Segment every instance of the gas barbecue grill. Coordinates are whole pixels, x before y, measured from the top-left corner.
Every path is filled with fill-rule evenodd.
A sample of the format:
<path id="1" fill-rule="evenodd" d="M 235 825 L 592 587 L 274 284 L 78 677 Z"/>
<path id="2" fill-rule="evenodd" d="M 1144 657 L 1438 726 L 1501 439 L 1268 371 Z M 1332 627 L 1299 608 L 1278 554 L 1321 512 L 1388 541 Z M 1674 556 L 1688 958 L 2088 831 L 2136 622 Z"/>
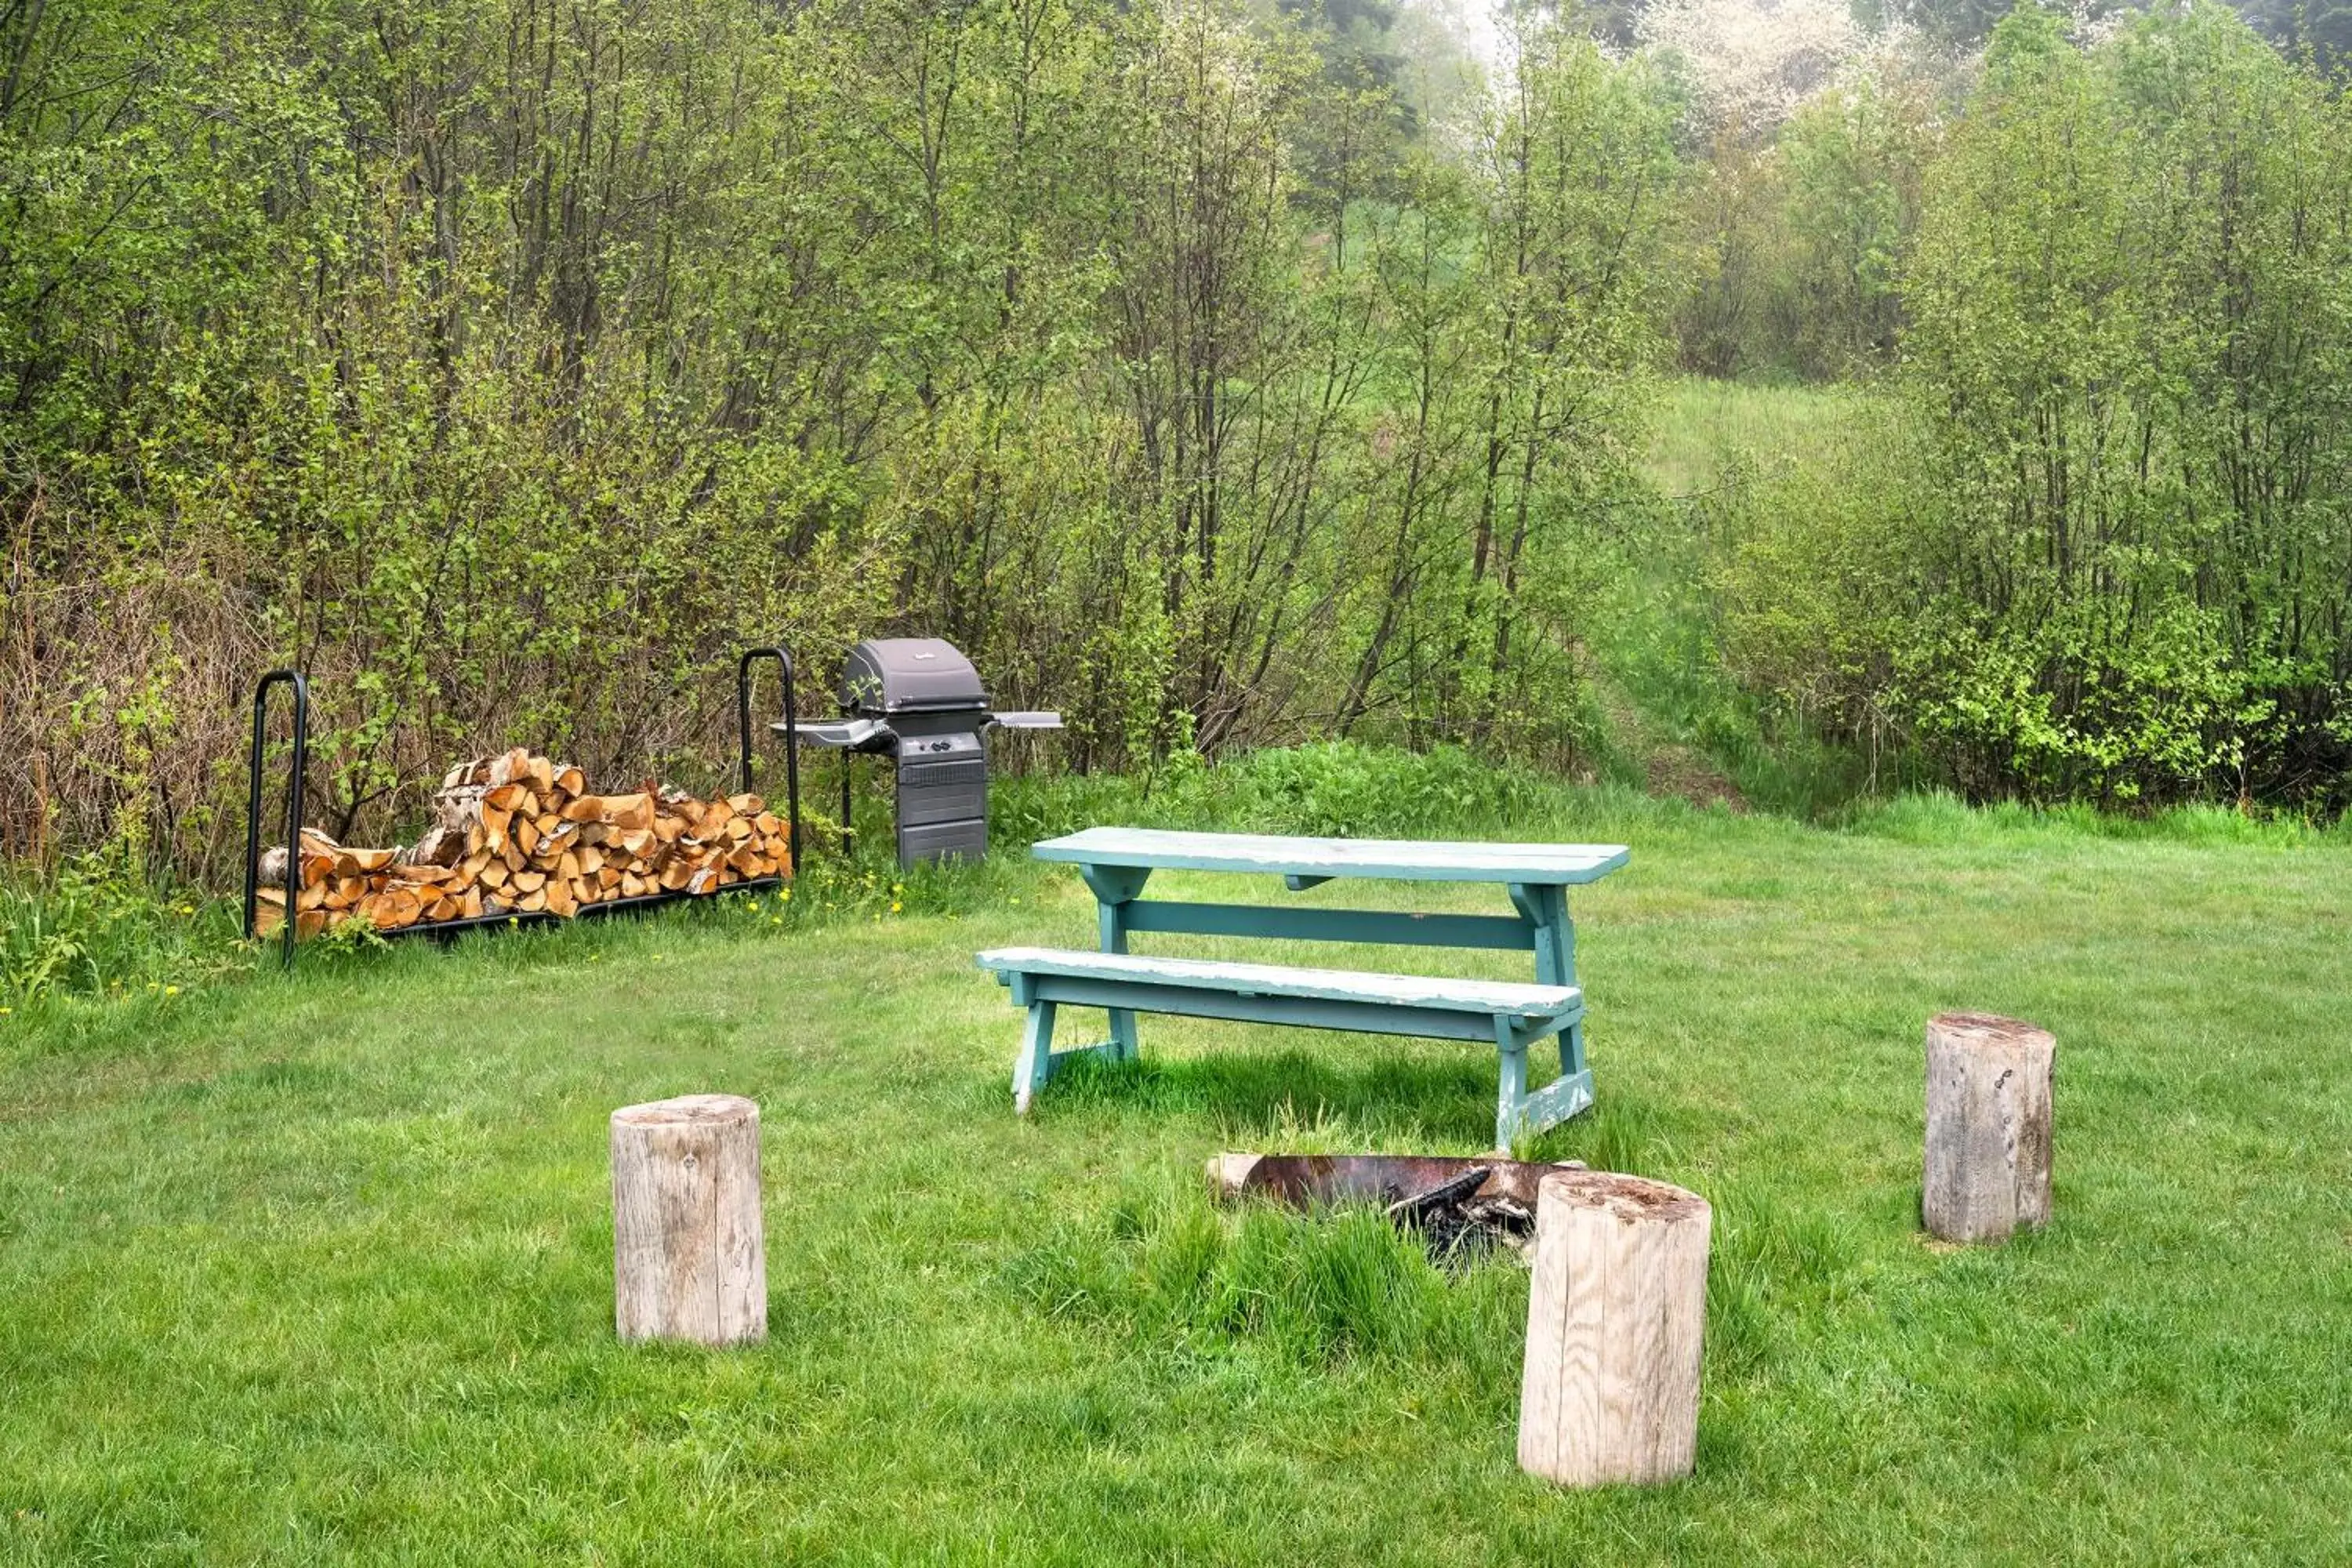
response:
<path id="1" fill-rule="evenodd" d="M 894 756 L 897 763 L 897 849 L 901 866 L 954 856 L 982 857 L 986 849 L 987 756 L 983 736 L 989 729 L 1059 730 L 1060 714 L 1043 711 L 992 711 L 973 665 L 950 643 L 937 638 L 884 638 L 860 642 L 846 656 L 840 693 L 843 720 L 797 722 L 789 731 L 797 741 L 847 752 Z M 844 766 L 843 822 L 849 823 L 849 769 Z"/>

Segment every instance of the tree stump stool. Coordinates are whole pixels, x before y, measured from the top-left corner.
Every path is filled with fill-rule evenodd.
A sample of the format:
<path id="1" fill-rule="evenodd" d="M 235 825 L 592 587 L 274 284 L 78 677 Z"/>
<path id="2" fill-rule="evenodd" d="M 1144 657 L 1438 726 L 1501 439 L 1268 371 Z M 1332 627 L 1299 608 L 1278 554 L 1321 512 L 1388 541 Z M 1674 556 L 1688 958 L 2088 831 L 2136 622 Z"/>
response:
<path id="1" fill-rule="evenodd" d="M 759 1110 L 753 1100 L 730 1095 L 692 1095 L 619 1109 L 611 1117 L 610 1131 L 614 1215 L 616 1330 L 624 1342 L 662 1337 L 719 1346 L 765 1338 L 767 1310 L 761 1191 Z"/>
<path id="2" fill-rule="evenodd" d="M 1931 1018 L 1926 1031 L 1926 1126 L 1922 1217 L 1927 1231 L 1943 1239 L 1964 1242 L 2000 1241 L 2021 1226 L 2037 1227 L 2048 1223 L 2052 1207 L 2054 1037 L 2048 1032 L 2018 1020 L 1975 1013 L 1952 1013 Z"/>
<path id="3" fill-rule="evenodd" d="M 1528 1472 L 1569 1486 L 1655 1482 L 1687 1475 L 1695 1458 L 1711 1208 L 1697 1195 L 1667 1184 L 1597 1171 L 1564 1171 L 1547 1175 L 1540 1184 L 1517 1444 L 1518 1463 Z"/>

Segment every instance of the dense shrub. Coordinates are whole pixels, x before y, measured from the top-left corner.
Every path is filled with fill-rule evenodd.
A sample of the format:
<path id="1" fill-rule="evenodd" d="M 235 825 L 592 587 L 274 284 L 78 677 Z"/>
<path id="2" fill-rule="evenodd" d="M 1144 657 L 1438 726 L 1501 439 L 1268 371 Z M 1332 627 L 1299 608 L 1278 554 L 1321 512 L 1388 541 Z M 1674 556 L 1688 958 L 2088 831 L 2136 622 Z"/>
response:
<path id="1" fill-rule="evenodd" d="M 2021 10 L 1996 32 L 1984 89 L 1935 176 L 1911 289 L 1913 397 L 1934 431 L 1942 526 L 1928 542 L 1922 640 L 1909 657 L 1916 721 L 1966 779 L 2010 780 L 2034 791 L 2133 800 L 2218 788 L 2263 795 L 2330 794 L 2344 772 L 2343 682 L 2352 668 L 2352 538 L 2343 501 L 2352 484 L 2352 149 L 2339 105 L 2221 6 L 2143 17 L 2089 52 L 2068 45 L 2051 18 Z"/>
<path id="2" fill-rule="evenodd" d="M 1640 64 L 1612 61 L 1557 18 L 1514 24 L 1515 91 L 1473 96 L 1442 138 L 1416 139 L 1393 72 L 1353 72 L 1349 40 L 1231 0 L 1013 0 L 990 5 L 464 0 L 425 8 L 131 4 L 0 8 L 0 855 L 47 864 L 93 843 L 217 878 L 231 860 L 245 692 L 272 663 L 306 668 L 318 696 L 318 821 L 338 835 L 391 836 L 456 757 L 523 742 L 625 781 L 649 769 L 697 785 L 726 753 L 735 649 L 782 637 L 821 679 L 853 636 L 935 630 L 972 651 L 1003 701 L 1064 707 L 1079 766 L 1120 766 L 1324 732 L 1560 755 L 1575 747 L 1574 541 L 1622 475 L 1665 272 L 1654 260 L 1674 175 L 1663 97 Z"/>
<path id="3" fill-rule="evenodd" d="M 1726 648 L 1746 679 L 1859 737 L 1889 727 L 1921 747 L 1967 792 L 2132 804 L 2206 795 L 2341 806 L 2348 761 L 2345 680 L 2352 672 L 2352 149 L 2342 110 L 2318 80 L 2277 56 L 2225 10 L 2199 6 L 2138 20 L 2088 49 L 2067 41 L 2053 18 L 2021 10 L 1997 32 L 1983 84 L 1929 173 L 1920 240 L 1906 278 L 1905 368 L 1895 397 L 1801 461 L 1765 461 L 1721 505 Z"/>
<path id="4" fill-rule="evenodd" d="M 1924 178 L 1965 77 L 1956 62 L 1902 28 L 1868 36 L 1849 27 L 1834 58 L 1813 64 L 1831 74 L 1827 84 L 1803 95 L 1754 87 L 1734 94 L 1742 100 L 1764 94 L 1769 109 L 1717 113 L 1698 125 L 1685 212 L 1692 273 L 1674 321 L 1683 366 L 1711 376 L 1828 381 L 1872 377 L 1893 365 L 1905 314 L 1900 268 L 1917 231 Z M 1768 38 L 1786 14 L 1735 5 L 1710 9 L 1746 16 Z M 1759 68 L 1771 59 L 1768 47 L 1748 63 Z M 1715 68 L 1738 71 L 1733 58 Z"/>
<path id="5" fill-rule="evenodd" d="M 1254 832 L 1370 837 L 1465 837 L 1557 797 L 1559 786 L 1528 771 L 1489 763 L 1457 747 L 1420 752 L 1356 742 L 1326 742 L 1242 752 L 1213 763 L 1184 757 L 1157 773 L 1140 777 L 1070 779 L 1044 784 L 1012 783 L 992 795 L 992 830 L 1008 839 L 1028 842 L 1101 822 Z"/>

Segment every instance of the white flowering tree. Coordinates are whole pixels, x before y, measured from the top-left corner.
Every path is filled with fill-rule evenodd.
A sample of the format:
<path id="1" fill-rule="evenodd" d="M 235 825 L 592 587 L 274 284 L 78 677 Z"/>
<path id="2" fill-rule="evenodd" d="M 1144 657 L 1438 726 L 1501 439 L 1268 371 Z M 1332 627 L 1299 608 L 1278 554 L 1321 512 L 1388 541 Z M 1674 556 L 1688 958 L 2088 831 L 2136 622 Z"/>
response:
<path id="1" fill-rule="evenodd" d="M 1703 134 L 1766 135 L 1785 121 L 1806 98 L 1833 79 L 1868 42 L 1843 0 L 1657 0 L 1640 16 L 1638 38 L 1680 75 L 1690 95 L 1695 129 Z"/>

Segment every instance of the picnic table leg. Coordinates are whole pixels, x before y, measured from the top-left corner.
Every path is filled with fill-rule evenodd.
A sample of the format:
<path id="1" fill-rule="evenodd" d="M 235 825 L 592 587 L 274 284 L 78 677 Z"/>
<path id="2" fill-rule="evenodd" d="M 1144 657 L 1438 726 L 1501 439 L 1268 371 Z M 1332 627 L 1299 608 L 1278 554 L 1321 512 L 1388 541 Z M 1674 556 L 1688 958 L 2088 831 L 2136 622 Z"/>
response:
<path id="1" fill-rule="evenodd" d="M 1046 1082 L 1052 1068 L 1052 1047 L 1056 1008 L 1055 1003 L 1032 1000 L 1029 1005 L 1021 1047 L 1013 1069 L 1013 1087 L 1016 1114 L 1026 1115 L 1035 1094 Z"/>
<path id="2" fill-rule="evenodd" d="M 1089 866 L 1082 868 L 1082 876 L 1097 898 L 1100 946 L 1103 952 L 1125 955 L 1129 952 L 1125 908 L 1139 896 L 1150 875 L 1149 868 L 1108 868 Z M 1107 1053 L 1113 1060 L 1134 1061 L 1140 1056 L 1134 1012 L 1129 1010 L 1108 1009 L 1111 1049 Z"/>
<path id="3" fill-rule="evenodd" d="M 1135 1014 L 1129 1010 L 1112 1009 L 1108 1012 L 1111 1037 L 1109 1056 L 1118 1061 L 1135 1061 L 1139 1056 Z M 1125 916 L 1126 903 L 1099 904 L 1100 949 L 1107 953 L 1126 954 L 1129 950 Z"/>
<path id="4" fill-rule="evenodd" d="M 1538 984 L 1572 986 L 1577 984 L 1573 922 L 1568 912 L 1565 889 L 1555 885 L 1510 884 L 1509 892 L 1514 904 L 1528 925 L 1535 956 Z"/>
<path id="5" fill-rule="evenodd" d="M 1538 984 L 1577 986 L 1574 927 L 1568 910 L 1565 888 L 1555 885 L 1512 884 L 1509 890 L 1514 903 L 1531 927 Z M 1581 1072 L 1585 1068 L 1583 1023 L 1580 1020 L 1558 1035 L 1560 1074 Z"/>
<path id="6" fill-rule="evenodd" d="M 1494 1021 L 1499 1058 L 1496 1140 L 1496 1151 L 1507 1153 L 1521 1121 L 1523 1103 L 1527 1098 L 1527 1041 L 1507 1017 L 1498 1017 Z"/>

